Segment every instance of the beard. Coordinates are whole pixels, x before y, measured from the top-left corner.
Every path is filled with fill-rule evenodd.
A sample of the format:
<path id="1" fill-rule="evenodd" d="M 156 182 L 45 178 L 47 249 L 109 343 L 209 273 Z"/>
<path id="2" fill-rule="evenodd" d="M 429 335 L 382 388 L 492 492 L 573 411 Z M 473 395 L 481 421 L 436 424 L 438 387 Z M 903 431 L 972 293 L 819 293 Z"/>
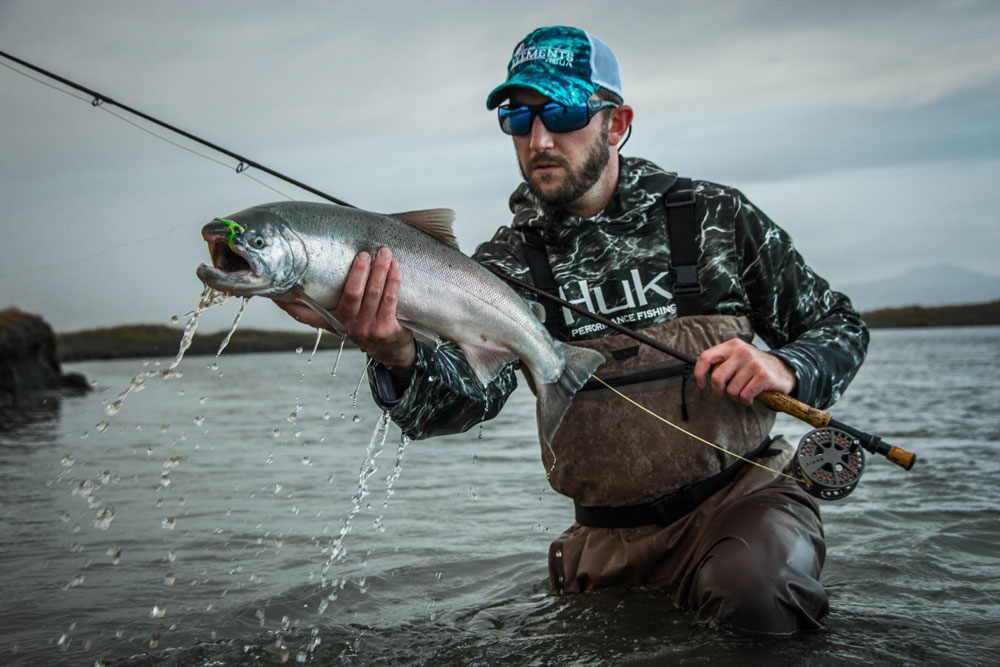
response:
<path id="1" fill-rule="evenodd" d="M 559 156 L 544 153 L 533 156 L 529 167 L 538 162 L 561 165 L 565 174 L 565 180 L 553 189 L 544 187 L 554 182 L 554 175 L 549 174 L 536 175 L 533 179 L 529 177 L 524 164 L 519 163 L 521 173 L 530 190 L 540 202 L 552 207 L 562 207 L 579 199 L 599 180 L 610 160 L 610 149 L 608 145 L 609 125 L 604 123 L 600 135 L 588 149 L 583 164 L 575 170 L 566 159 Z"/>

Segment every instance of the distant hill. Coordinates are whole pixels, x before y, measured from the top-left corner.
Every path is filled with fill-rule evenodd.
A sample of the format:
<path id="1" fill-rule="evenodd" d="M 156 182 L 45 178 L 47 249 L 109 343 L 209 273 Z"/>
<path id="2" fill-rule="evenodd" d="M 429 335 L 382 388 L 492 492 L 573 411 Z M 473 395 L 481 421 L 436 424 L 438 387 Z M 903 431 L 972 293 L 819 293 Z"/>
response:
<path id="1" fill-rule="evenodd" d="M 867 325 L 871 328 L 924 327 L 992 325 L 1000 324 L 1000 300 L 982 303 L 931 307 L 911 306 L 871 310 L 862 312 L 862 317 Z"/>
<path id="2" fill-rule="evenodd" d="M 839 285 L 835 287 L 847 294 L 856 308 L 861 311 L 917 305 L 922 306 L 932 306 L 974 303 L 1000 299 L 1000 278 L 971 271 L 952 265 L 935 265 L 907 271 L 897 276 L 877 281 Z"/>

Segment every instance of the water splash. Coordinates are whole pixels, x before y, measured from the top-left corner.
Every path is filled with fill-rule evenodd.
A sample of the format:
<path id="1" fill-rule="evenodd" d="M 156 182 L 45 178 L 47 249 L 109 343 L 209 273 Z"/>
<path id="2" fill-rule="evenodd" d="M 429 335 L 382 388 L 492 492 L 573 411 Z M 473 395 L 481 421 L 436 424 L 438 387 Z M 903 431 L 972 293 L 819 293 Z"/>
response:
<path id="1" fill-rule="evenodd" d="M 382 506 L 382 510 L 373 523 L 373 527 L 380 533 L 385 532 L 385 526 L 383 518 L 385 511 L 394 492 L 394 486 L 401 473 L 401 463 L 406 447 L 409 442 L 409 438 L 402 433 L 397 449 L 396 459 L 392 473 L 386 477 L 386 494 Z"/>
<path id="2" fill-rule="evenodd" d="M 343 560 L 346 556 L 346 551 L 343 546 L 344 539 L 351 530 L 354 517 L 360 510 L 365 499 L 369 495 L 368 480 L 377 470 L 375 459 L 382 452 L 388 433 L 389 413 L 384 411 L 377 423 L 367 448 L 358 476 L 358 487 L 353 497 L 353 506 L 345 517 L 338 535 L 330 545 L 328 557 L 321 569 L 323 588 L 332 588 L 325 577 L 335 561 Z M 339 589 L 330 591 L 320 604 L 317 611 L 322 614 L 328 606 L 330 601 L 335 600 Z"/>
<path id="3" fill-rule="evenodd" d="M 216 353 L 216 357 L 219 357 L 228 345 L 238 326 L 243 316 L 249 297 L 243 297 L 239 310 L 230 330 L 221 343 Z"/>
<path id="4" fill-rule="evenodd" d="M 143 391 L 147 377 L 159 377 L 165 379 L 181 377 L 180 373 L 175 371 L 192 342 L 200 314 L 210 307 L 224 303 L 228 299 L 228 295 L 206 286 L 201 295 L 196 309 L 187 314 L 189 318 L 182 335 L 177 355 L 170 365 L 165 370 L 146 371 L 134 376 L 125 390 L 121 392 L 116 400 L 104 408 L 107 416 L 114 416 L 120 411 L 127 397 L 133 392 Z"/>

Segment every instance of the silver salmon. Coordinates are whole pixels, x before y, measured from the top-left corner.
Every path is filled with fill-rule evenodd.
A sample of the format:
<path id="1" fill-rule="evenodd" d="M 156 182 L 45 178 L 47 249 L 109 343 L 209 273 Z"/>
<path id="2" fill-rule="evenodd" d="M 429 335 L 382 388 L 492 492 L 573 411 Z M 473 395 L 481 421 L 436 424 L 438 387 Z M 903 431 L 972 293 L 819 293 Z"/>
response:
<path id="1" fill-rule="evenodd" d="M 518 358 L 529 371 L 537 395 L 540 434 L 549 443 L 577 391 L 605 359 L 600 352 L 555 341 L 540 322 L 536 304 L 529 304 L 497 276 L 458 250 L 452 231 L 453 211 L 442 209 L 385 215 L 337 205 L 300 202 L 277 202 L 253 207 L 206 224 L 201 232 L 211 251 L 212 264 L 200 264 L 196 275 L 213 289 L 239 296 L 261 296 L 278 301 L 296 301 L 305 304 L 325 318 L 341 334 L 345 328 L 328 312 L 338 304 L 352 261 L 361 250 L 374 255 L 380 247 L 388 247 L 401 266 L 403 278 L 396 310 L 399 322 L 420 337 L 454 342 L 460 347 L 484 387 L 511 361 Z"/>

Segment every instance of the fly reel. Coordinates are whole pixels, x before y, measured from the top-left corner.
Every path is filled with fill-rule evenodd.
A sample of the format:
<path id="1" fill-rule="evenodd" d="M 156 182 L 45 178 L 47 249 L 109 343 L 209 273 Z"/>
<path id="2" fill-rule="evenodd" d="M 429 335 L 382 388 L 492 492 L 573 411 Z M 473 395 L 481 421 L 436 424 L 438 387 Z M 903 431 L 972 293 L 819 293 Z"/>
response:
<path id="1" fill-rule="evenodd" d="M 822 427 L 809 432 L 802 437 L 795 453 L 794 462 L 796 481 L 806 492 L 815 497 L 827 500 L 835 500 L 845 497 L 852 492 L 857 485 L 863 472 L 865 459 L 861 441 L 845 431 L 830 427 Z"/>

